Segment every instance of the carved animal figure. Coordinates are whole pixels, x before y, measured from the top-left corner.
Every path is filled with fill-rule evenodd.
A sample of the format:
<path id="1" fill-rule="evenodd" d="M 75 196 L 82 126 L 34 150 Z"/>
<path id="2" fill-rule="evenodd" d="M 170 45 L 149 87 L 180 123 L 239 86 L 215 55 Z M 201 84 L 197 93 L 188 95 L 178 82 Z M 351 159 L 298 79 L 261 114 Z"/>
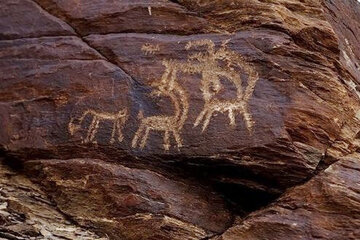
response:
<path id="1" fill-rule="evenodd" d="M 88 126 L 88 130 L 85 139 L 83 139 L 83 143 L 89 143 L 87 142 L 97 143 L 95 139 L 96 134 L 98 130 L 100 122 L 108 120 L 113 122 L 112 132 L 110 142 L 112 145 L 115 141 L 116 132 L 118 136 L 117 140 L 122 143 L 123 139 L 122 129 L 124 125 L 128 118 L 127 109 L 123 109 L 116 113 L 102 112 L 98 112 L 94 110 L 85 110 L 81 117 L 77 119 L 76 118 L 72 118 L 69 123 L 68 128 L 71 135 L 72 135 L 77 131 L 81 129 L 82 123 L 86 116 L 90 115 L 92 118 L 91 124 Z"/>
<path id="2" fill-rule="evenodd" d="M 151 93 L 154 95 L 169 97 L 174 107 L 174 115 L 160 115 L 145 117 L 144 118 L 142 110 L 139 114 L 139 119 L 141 119 L 140 125 L 132 141 L 132 147 L 135 148 L 138 146 L 142 149 L 146 144 L 150 130 L 164 132 L 164 149 L 169 150 L 171 145 L 170 142 L 170 134 L 172 134 L 176 142 L 178 148 L 182 147 L 182 140 L 180 134 L 187 117 L 189 107 L 187 95 L 185 91 L 176 81 L 177 74 L 179 69 L 176 63 L 170 60 L 171 61 L 163 61 L 163 64 L 166 68 L 159 82 L 155 82 L 152 86 L 157 88 Z"/>
<path id="3" fill-rule="evenodd" d="M 235 115 L 238 111 L 243 117 L 248 131 L 251 132 L 253 128 L 254 122 L 248 108 L 248 102 L 253 92 L 258 79 L 258 75 L 251 65 L 246 62 L 243 58 L 234 52 L 227 49 L 226 45 L 229 41 L 225 41 L 217 51 L 215 51 L 215 44 L 210 40 L 190 41 L 186 46 L 187 50 L 193 47 L 207 47 L 207 51 L 194 54 L 189 56 L 190 61 L 182 69 L 190 73 L 199 73 L 202 75 L 201 84 L 201 90 L 205 103 L 203 109 L 196 119 L 194 125 L 194 127 L 198 126 L 203 121 L 202 132 L 206 129 L 209 124 L 211 118 L 215 112 L 228 113 L 231 126 L 235 126 Z M 226 78 L 229 81 L 236 87 L 236 98 L 229 100 L 222 100 L 215 97 L 215 96 L 222 88 L 220 80 L 220 77 Z M 237 65 L 244 70 L 248 77 L 247 88 L 243 92 L 242 80 L 240 75 L 232 67 L 233 65 Z M 224 66 L 219 64 L 219 60 L 228 63 Z"/>

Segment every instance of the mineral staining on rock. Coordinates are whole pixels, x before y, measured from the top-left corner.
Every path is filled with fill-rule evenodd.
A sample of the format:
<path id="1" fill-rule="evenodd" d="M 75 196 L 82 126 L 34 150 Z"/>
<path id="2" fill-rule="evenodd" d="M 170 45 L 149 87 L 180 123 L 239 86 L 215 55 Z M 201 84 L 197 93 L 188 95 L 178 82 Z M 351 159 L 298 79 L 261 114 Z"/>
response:
<path id="1" fill-rule="evenodd" d="M 360 136 L 359 65 L 360 6 L 356 0 L 280 0 L 276 1 L 240 0 L 178 0 L 121 1 L 105 0 L 7 0 L 0 3 L 0 151 L 7 159 L 0 164 L 13 166 L 11 173 L 0 166 L 0 237 L 21 238 L 116 239 L 132 240 L 147 239 L 165 240 L 234 239 L 360 239 L 359 207 L 360 197 L 358 193 Z M 51 217 L 44 217 L 40 211 L 48 212 Z M 34 181 L 23 185 L 25 178 Z"/>

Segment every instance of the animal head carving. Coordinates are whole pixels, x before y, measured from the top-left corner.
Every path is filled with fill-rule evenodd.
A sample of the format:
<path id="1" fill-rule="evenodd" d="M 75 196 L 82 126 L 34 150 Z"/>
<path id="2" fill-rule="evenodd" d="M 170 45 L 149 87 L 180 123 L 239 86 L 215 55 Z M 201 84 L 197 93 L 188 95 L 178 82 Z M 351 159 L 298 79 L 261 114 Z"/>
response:
<path id="1" fill-rule="evenodd" d="M 161 78 L 159 80 L 151 82 L 150 86 L 154 88 L 154 89 L 151 93 L 152 96 L 158 96 L 162 94 L 166 94 L 172 91 L 173 90 L 176 78 L 176 73 L 177 75 L 178 68 L 175 63 L 171 60 L 163 60 L 162 64 L 165 66 L 165 71 Z"/>
<path id="2" fill-rule="evenodd" d="M 128 115 L 128 110 L 125 108 L 121 110 L 118 112 L 118 115 L 121 117 L 127 117 Z"/>
<path id="3" fill-rule="evenodd" d="M 79 131 L 81 127 L 81 123 L 76 120 L 75 118 L 71 118 L 71 119 L 68 125 L 68 130 L 70 134 L 70 135 L 74 135 L 76 131 L 77 133 L 78 129 Z M 77 123 L 74 122 L 77 121 Z"/>

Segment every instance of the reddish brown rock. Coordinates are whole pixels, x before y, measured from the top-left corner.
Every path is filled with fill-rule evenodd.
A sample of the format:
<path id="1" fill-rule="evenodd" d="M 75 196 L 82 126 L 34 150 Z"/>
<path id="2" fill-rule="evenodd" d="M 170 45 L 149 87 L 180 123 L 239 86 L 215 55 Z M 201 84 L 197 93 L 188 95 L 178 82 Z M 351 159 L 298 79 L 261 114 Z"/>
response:
<path id="1" fill-rule="evenodd" d="M 91 0 L 73 0 L 69 1 L 49 0 L 34 0 L 41 6 L 55 15 L 70 23 L 80 34 L 85 35 L 96 33 L 103 34 L 109 33 L 124 32 L 165 33 L 172 33 L 181 35 L 186 34 L 205 32 L 209 31 L 210 27 L 206 20 L 202 18 L 197 14 L 189 11 L 185 8 L 171 1 L 163 0 L 137 0 L 133 1 Z"/>
<path id="2" fill-rule="evenodd" d="M 228 179 L 232 182 L 254 182 L 253 187 L 264 189 L 273 189 L 277 192 L 302 181 L 312 175 L 329 145 L 337 139 L 344 125 L 354 118 L 359 104 L 340 80 L 342 74 L 337 68 L 336 52 L 331 46 L 337 44 L 336 38 L 323 17 L 322 31 L 333 37 L 324 39 L 331 42 L 320 49 L 309 46 L 299 46 L 293 37 L 278 31 L 257 28 L 230 34 L 214 34 L 183 36 L 172 35 L 126 34 L 91 35 L 83 40 L 79 38 L 59 39 L 43 38 L 12 43 L 12 48 L 5 42 L 3 46 L 6 50 L 3 56 L 4 100 L 19 113 L 12 116 L 13 120 L 3 121 L 5 133 L 0 140 L 3 146 L 14 155 L 24 155 L 28 158 L 50 155 L 57 158 L 65 158 L 77 156 L 113 157 L 107 149 L 115 149 L 119 158 L 133 156 L 149 159 L 155 154 L 164 158 L 176 158 L 180 161 L 210 166 L 224 166 L 222 172 L 228 172 L 227 166 L 238 169 L 235 176 L 219 176 L 215 173 L 214 179 Z M 158 90 L 150 86 L 163 77 L 170 68 L 175 72 L 178 90 L 149 96 Z M 206 58 L 216 57 L 214 65 L 224 73 L 201 70 L 207 63 L 195 59 L 195 54 L 203 54 Z M 161 115 L 178 117 L 167 128 L 169 138 L 165 141 L 165 130 L 160 125 L 168 121 Z M 237 106 L 230 102 L 241 98 L 237 91 L 246 91 L 248 85 L 250 90 L 247 99 Z M 52 12 L 56 5 L 41 3 L 43 7 L 59 17 L 64 18 L 61 12 Z M 51 50 L 51 42 L 67 41 L 56 51 Z M 207 82 L 206 74 L 215 74 L 214 80 L 220 80 L 217 90 L 215 82 Z M 203 100 L 207 91 L 214 96 L 215 102 Z M 19 98 L 12 98 L 18 88 L 26 92 Z M 151 118 L 157 119 L 159 126 L 149 126 Z M 298 21 L 312 21 L 310 17 L 298 16 Z M 232 111 L 221 108 L 221 104 L 230 104 Z M 95 142 L 104 149 L 92 150 Z M 353 138 L 357 132 L 347 132 L 349 139 Z M 164 66 L 164 60 L 172 62 L 174 66 Z M 283 27 L 298 31 L 287 24 Z M 3 114 L 3 119 L 9 119 L 9 114 Z M 32 50 L 37 41 L 39 45 L 36 50 Z M 27 55 L 32 55 L 32 59 L 23 59 Z M 112 64 L 108 60 L 115 63 L 125 71 Z M 243 63 L 236 62 L 243 57 Z M 208 89 L 201 87 L 208 83 Z M 30 156 L 27 149 L 34 153 Z M 244 110 L 239 106 L 244 103 Z"/>
<path id="3" fill-rule="evenodd" d="M 206 156 L 217 155 L 211 159 L 219 159 L 232 165 L 237 165 L 261 175 L 269 180 L 268 173 L 277 186 L 291 184 L 292 181 L 300 181 L 311 175 L 320 161 L 328 145 L 335 140 L 343 123 L 354 116 L 341 114 L 343 105 L 357 106 L 356 102 L 350 98 L 345 88 L 338 80 L 337 73 L 331 62 L 315 52 L 311 52 L 298 47 L 287 35 L 269 30 L 252 30 L 230 35 L 201 35 L 194 37 L 165 36 L 144 34 L 125 34 L 102 36 L 90 36 L 85 39 L 106 56 L 120 66 L 138 82 L 148 85 L 160 77 L 163 71 L 162 60 L 171 59 L 185 64 L 183 59 L 199 51 L 205 51 L 206 47 L 186 50 L 186 45 L 201 39 L 209 39 L 214 42 L 217 50 L 223 42 L 228 40 L 229 51 L 244 57 L 255 66 L 259 76 L 253 95 L 249 101 L 249 111 L 254 121 L 254 129 L 249 131 L 241 115 L 237 113 L 236 120 L 236 127 L 231 127 L 226 113 L 212 118 L 206 130 L 202 133 L 201 126 L 194 129 L 194 123 L 204 107 L 203 95 L 200 90 L 202 82 L 200 74 L 184 74 L 179 76 L 179 82 L 184 82 L 185 89 L 189 92 L 189 103 L 192 107 L 189 111 L 188 118 L 183 129 L 184 148 L 180 151 L 190 156 Z M 223 100 L 236 95 L 233 84 L 225 81 L 226 86 L 233 93 L 226 93 L 226 88 L 221 91 Z M 161 148 L 161 139 L 147 143 L 147 149 L 156 149 Z M 160 50 L 149 54 L 143 46 L 158 46 Z M 214 139 L 210 148 L 203 144 L 208 139 Z M 160 107 L 165 110 L 168 106 L 167 101 L 162 101 Z M 329 91 L 335 92 L 331 97 L 324 93 Z M 288 172 L 291 179 L 286 178 L 282 172 Z M 301 53 L 303 58 L 294 57 Z M 319 86 L 314 85 L 314 80 L 319 83 Z M 144 113 L 151 116 L 151 111 Z M 139 71 L 138 65 L 143 66 Z M 269 159 L 276 159 L 275 163 Z M 142 59 L 137 57 L 142 54 Z"/>
<path id="4" fill-rule="evenodd" d="M 209 189 L 204 189 L 191 183 L 167 178 L 159 174 L 143 169 L 132 169 L 116 164 L 105 163 L 98 160 L 86 159 L 74 159 L 70 160 L 54 160 L 32 161 L 27 162 L 25 167 L 30 177 L 36 181 L 40 181 L 45 188 L 47 193 L 55 200 L 57 205 L 61 210 L 81 225 L 92 225 L 114 239 L 201 239 L 224 231 L 231 221 L 231 217 L 222 200 Z"/>
<path id="5" fill-rule="evenodd" d="M 360 76 L 360 49 L 358 35 L 360 32 L 360 16 L 358 12 L 359 7 L 359 3 L 355 1 L 326 1 L 326 8 L 327 16 L 334 29 L 339 39 L 340 59 L 343 65 L 355 78 L 355 82 L 345 81 L 346 84 L 351 88 L 358 88 Z"/>
<path id="6" fill-rule="evenodd" d="M 303 185 L 289 190 L 273 204 L 266 208 L 249 215 L 246 219 L 228 230 L 220 237 L 214 239 L 223 240 L 244 239 L 248 240 L 263 239 L 360 239 L 360 232 L 358 228 L 360 224 L 360 181 L 360 173 L 359 154 L 347 157 L 332 165 L 322 173 Z"/>
<path id="7" fill-rule="evenodd" d="M 67 24 L 46 12 L 39 6 L 31 0 L 5 0 L 0 2 L 0 40 L 32 37 L 51 36 L 73 35 L 75 34 L 71 27 Z"/>
<path id="8" fill-rule="evenodd" d="M 30 156 L 27 149 L 36 149 L 47 152 L 50 145 L 64 145 L 64 138 L 68 138 L 68 130 L 69 116 L 85 109 L 87 104 L 91 104 L 93 109 L 99 111 L 118 112 L 127 102 L 128 96 L 122 93 L 127 92 L 129 78 L 121 69 L 106 61 L 95 50 L 90 48 L 77 37 L 43 37 L 36 39 L 25 39 L 0 42 L 1 53 L 0 62 L 2 84 L 1 93 L 2 109 L 1 116 L 4 120 L 2 129 L 1 140 L 3 148 L 24 151 L 24 154 Z M 105 100 L 95 108 L 94 103 L 100 101 Z M 18 113 L 14 115 L 7 115 L 8 111 Z"/>
<path id="9" fill-rule="evenodd" d="M 331 185 L 334 178 L 344 178 L 347 173 L 352 176 L 343 186 L 354 186 L 356 173 L 343 166 L 354 161 L 343 158 L 359 150 L 360 110 L 358 85 L 360 81 L 359 68 L 359 4 L 353 0 L 340 1 L 336 0 L 226 1 L 110 1 L 8 0 L 0 3 L 0 149 L 9 163 L 22 165 L 25 173 L 41 186 L 63 212 L 77 224 L 117 239 L 196 239 L 209 238 L 226 230 L 236 214 L 241 219 L 247 214 L 262 207 L 286 191 L 285 195 L 265 210 L 254 213 L 221 236 L 227 239 L 240 237 L 287 236 L 330 239 L 340 237 L 343 225 L 320 208 L 332 209 L 334 215 L 347 217 L 353 230 L 358 226 L 357 216 L 338 209 L 344 205 L 355 208 L 335 191 L 329 193 L 337 200 L 325 202 L 327 192 L 314 188 L 313 184 Z M 266 211 L 272 207 L 276 208 L 284 221 L 293 213 L 299 227 L 292 231 L 288 224 L 274 233 L 271 211 Z M 304 213 L 281 206 L 287 197 L 292 202 L 309 202 L 311 209 Z M 321 219 L 330 219 L 337 228 L 332 236 L 327 226 Z M 321 196 L 318 201 L 306 196 L 307 191 Z M 336 165 L 341 173 L 328 173 Z M 315 230 L 307 228 L 310 223 L 319 225 Z M 344 236 L 356 238 L 345 229 Z M 284 207 L 289 213 L 282 217 Z M 253 228 L 246 229 L 247 220 Z M 265 219 L 262 226 L 259 218 Z"/>
<path id="10" fill-rule="evenodd" d="M 103 238 L 90 231 L 79 227 L 69 221 L 66 216 L 59 212 L 54 204 L 38 186 L 33 183 L 23 175 L 5 166 L 2 158 L 0 164 L 0 239 L 70 239 L 99 240 L 104 240 L 109 238 Z"/>

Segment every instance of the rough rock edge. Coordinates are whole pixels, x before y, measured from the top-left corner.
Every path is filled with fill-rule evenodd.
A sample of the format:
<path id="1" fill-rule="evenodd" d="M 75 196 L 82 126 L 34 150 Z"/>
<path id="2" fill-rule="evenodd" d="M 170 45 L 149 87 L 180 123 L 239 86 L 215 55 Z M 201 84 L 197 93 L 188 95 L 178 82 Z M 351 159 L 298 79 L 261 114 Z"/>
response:
<path id="1" fill-rule="evenodd" d="M 106 237 L 101 237 L 93 232 L 78 225 L 61 212 L 56 206 L 36 184 L 32 183 L 28 178 L 12 170 L 5 165 L 4 160 L 0 158 L 0 220 L 1 224 L 0 231 L 0 239 L 4 238 L 9 239 L 23 240 L 28 239 L 52 239 L 56 240 L 65 239 L 79 239 L 90 240 L 95 239 L 102 240 L 109 239 Z"/>
<path id="2" fill-rule="evenodd" d="M 126 73 L 126 74 L 132 81 L 136 81 L 134 79 L 119 66 L 106 57 L 100 52 L 95 48 L 89 44 L 90 43 L 83 38 L 87 36 L 81 36 L 71 24 L 66 22 L 63 20 L 65 23 L 72 27 L 72 28 L 76 34 L 77 37 L 88 46 L 88 47 L 96 52 L 103 57 L 105 61 L 111 64 L 115 67 Z M 323 172 L 337 162 L 340 159 L 335 159 L 332 163 L 322 168 L 319 167 L 318 171 L 313 176 L 302 183 L 301 183 L 295 186 L 305 185 L 303 184 L 305 184 L 318 175 Z M 336 145 L 336 141 L 334 141 L 334 143 L 329 146 L 325 151 L 324 155 L 324 159 L 328 157 L 327 152 L 328 150 L 332 148 L 335 143 Z M 32 1 L 49 14 L 54 17 L 57 18 L 57 17 L 51 14 L 34 1 L 32 0 Z M 177 1 L 172 1 L 170 0 L 170 2 L 176 3 L 185 8 L 187 8 L 181 4 Z M 219 236 L 223 234 L 221 233 L 215 236 L 211 236 L 214 237 Z M 208 239 L 210 239 L 208 237 L 203 240 Z M 342 129 L 345 127 L 344 125 Z"/>

